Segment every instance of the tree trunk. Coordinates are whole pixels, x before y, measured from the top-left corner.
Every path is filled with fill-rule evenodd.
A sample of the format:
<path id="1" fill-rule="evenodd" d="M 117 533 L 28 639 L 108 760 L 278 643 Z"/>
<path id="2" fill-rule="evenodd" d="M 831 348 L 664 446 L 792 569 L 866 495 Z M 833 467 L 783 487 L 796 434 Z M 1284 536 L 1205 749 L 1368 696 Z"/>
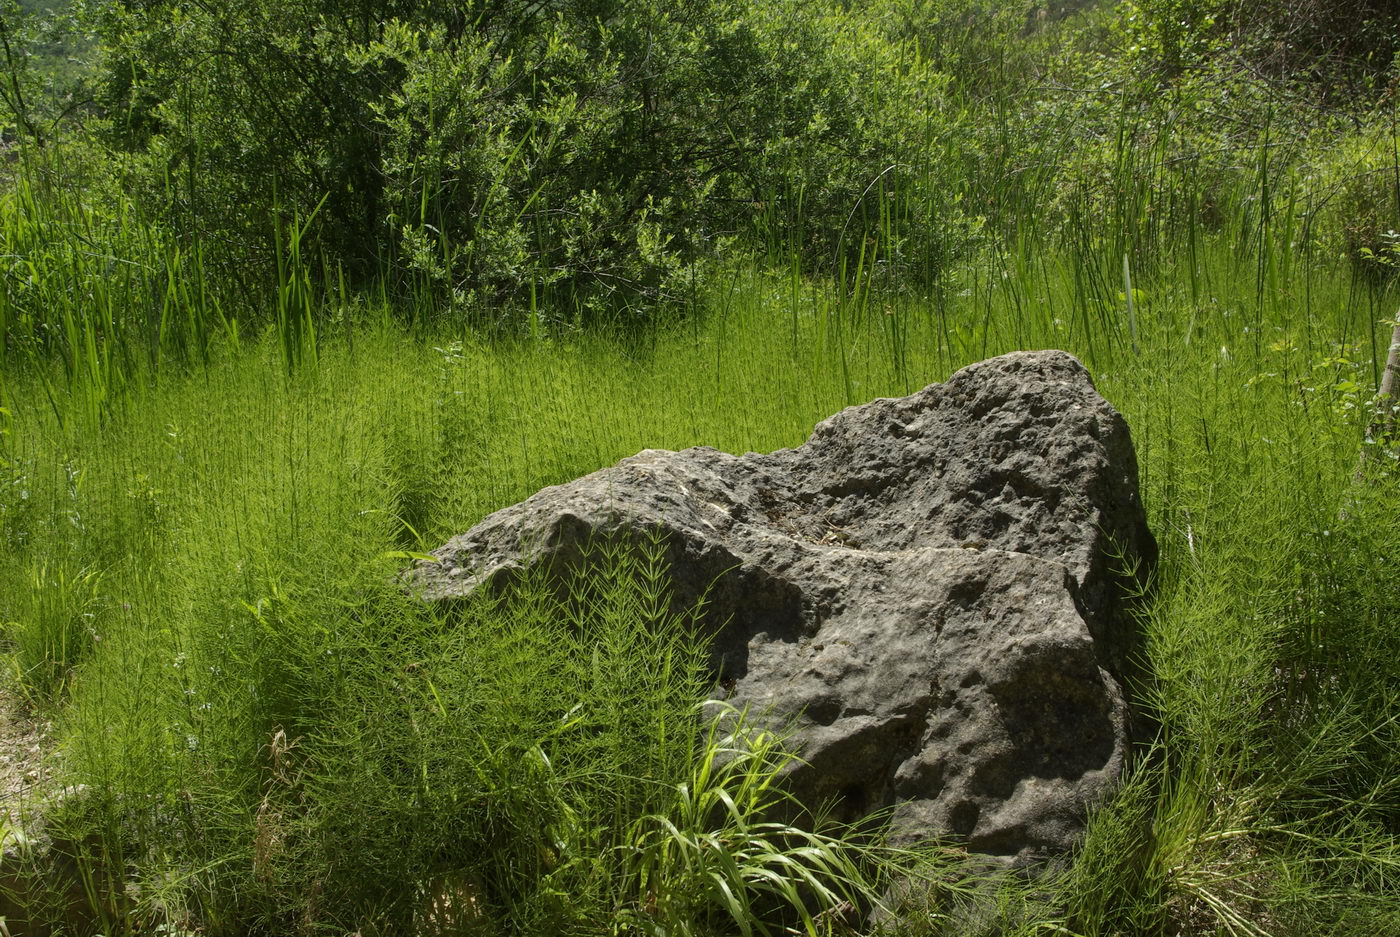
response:
<path id="1" fill-rule="evenodd" d="M 1358 481 L 1362 478 L 1369 463 L 1375 459 L 1383 447 L 1387 448 L 1393 445 L 1397 426 L 1397 406 L 1400 402 L 1397 398 L 1397 391 L 1400 387 L 1400 314 L 1397 316 L 1371 422 L 1367 429 L 1366 440 L 1356 475 Z"/>

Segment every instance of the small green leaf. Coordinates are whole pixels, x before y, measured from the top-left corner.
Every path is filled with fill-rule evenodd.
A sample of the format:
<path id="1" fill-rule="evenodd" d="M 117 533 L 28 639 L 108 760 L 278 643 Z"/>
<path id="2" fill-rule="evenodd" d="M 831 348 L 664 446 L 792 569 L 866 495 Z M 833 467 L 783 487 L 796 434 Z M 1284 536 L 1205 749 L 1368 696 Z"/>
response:
<path id="1" fill-rule="evenodd" d="M 393 551 L 387 551 L 380 554 L 378 558 L 385 559 L 408 559 L 435 564 L 441 562 L 441 559 L 430 554 L 416 551 L 404 551 L 397 550 Z"/>

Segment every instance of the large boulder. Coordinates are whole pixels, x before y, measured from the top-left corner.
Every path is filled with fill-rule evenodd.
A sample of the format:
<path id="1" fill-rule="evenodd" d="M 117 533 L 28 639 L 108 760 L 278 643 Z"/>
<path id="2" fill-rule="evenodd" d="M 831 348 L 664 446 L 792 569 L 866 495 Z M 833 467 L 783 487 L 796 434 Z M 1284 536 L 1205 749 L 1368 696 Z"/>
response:
<path id="1" fill-rule="evenodd" d="M 1066 851 L 1081 830 L 1087 810 L 1118 778 L 1133 734 L 1125 682 L 1132 671 L 1138 637 L 1128 604 L 1157 552 L 1139 497 L 1135 455 L 1125 421 L 1095 390 L 1086 369 L 1068 353 L 1013 353 L 973 365 L 911 396 L 851 407 L 818 424 L 805 445 L 739 457 L 701 446 L 678 452 L 651 450 L 492 514 L 413 570 L 414 587 L 428 600 L 450 600 L 510 581 L 522 569 L 548 562 L 561 583 L 591 556 L 591 539 L 662 530 L 678 605 L 706 596 L 717 692 L 791 727 L 803 761 L 789 778 L 798 796 L 850 818 L 890 805 L 897 838 L 959 840 L 975 851 L 1022 860 Z"/>

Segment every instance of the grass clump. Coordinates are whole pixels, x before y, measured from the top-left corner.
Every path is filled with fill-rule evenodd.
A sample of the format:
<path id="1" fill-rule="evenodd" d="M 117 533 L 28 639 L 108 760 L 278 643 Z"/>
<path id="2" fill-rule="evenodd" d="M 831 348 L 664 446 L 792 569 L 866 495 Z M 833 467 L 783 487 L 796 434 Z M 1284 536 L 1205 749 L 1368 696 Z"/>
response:
<path id="1" fill-rule="evenodd" d="M 1389 920 L 1386 886 L 1394 856 L 1394 662 L 1385 625 L 1395 614 L 1387 580 L 1395 482 L 1381 467 L 1359 488 L 1351 482 L 1370 410 L 1364 388 L 1384 289 L 1341 268 L 1295 266 L 1278 293 L 1257 290 L 1254 259 L 1232 256 L 1223 240 L 1200 252 L 1195 268 L 1141 276 L 1135 350 L 1124 309 L 1080 308 L 1078 268 L 1072 255 L 990 277 L 969 269 L 966 292 L 931 303 L 874 295 L 861 305 L 840 289 L 740 268 L 708 289 L 705 316 L 650 333 L 501 340 L 464 332 L 419 336 L 375 323 L 322 335 L 318 358 L 289 375 L 276 334 L 191 374 L 142 385 L 144 399 L 123 418 L 58 420 L 42 405 L 17 412 L 6 455 L 29 496 L 6 501 L 5 581 L 24 584 L 39 556 L 102 572 L 91 586 L 96 617 L 49 691 L 30 691 L 58 713 L 69 779 L 89 792 L 67 809 L 75 838 L 100 844 L 94 867 L 135 871 L 136 905 L 109 923 L 135 932 L 157 919 L 226 934 L 459 927 L 489 933 L 713 932 L 875 926 L 840 909 L 873 903 L 884 864 L 860 843 L 771 825 L 783 757 L 769 739 L 712 733 L 698 746 L 702 645 L 691 621 L 665 612 L 663 571 L 646 557 L 611 557 L 596 576 L 572 582 L 570 602 L 537 581 L 508 602 L 475 604 L 448 615 L 420 605 L 394 583 L 407 556 L 464 529 L 491 510 L 650 446 L 767 449 L 799 443 L 817 420 L 849 403 L 909 392 L 974 360 L 1012 348 L 1062 346 L 1081 356 L 1134 427 L 1149 518 L 1163 551 L 1145 620 L 1147 686 L 1163 732 L 1067 866 L 1033 883 L 996 877 L 943 855 L 924 870 L 930 883 L 880 925 L 895 933 L 1170 933 L 1175 930 L 1280 935 L 1326 926 L 1345 934 Z M 38 616 L 22 588 L 7 590 L 4 617 L 42 636 L 69 619 Z"/>
<path id="2" fill-rule="evenodd" d="M 1163 725 L 1157 747 L 1098 817 L 1074 862 L 1034 884 L 980 875 L 943 855 L 925 871 L 933 884 L 880 925 L 896 933 L 1170 933 L 1176 929 L 1283 935 L 1326 925 L 1341 934 L 1384 923 L 1394 842 L 1394 663 L 1385 626 L 1395 612 L 1385 577 L 1395 480 L 1379 468 L 1361 488 L 1351 482 L 1371 409 L 1365 389 L 1390 294 L 1344 265 L 1280 265 L 1276 293 L 1224 239 L 1202 241 L 1193 266 L 1139 275 L 1135 350 L 1124 305 L 1085 305 L 1081 262 L 1072 254 L 964 272 L 960 291 L 928 301 L 850 291 L 737 266 L 703 293 L 704 315 L 644 333 L 494 338 L 467 331 L 414 334 L 366 314 L 357 325 L 322 331 L 318 356 L 289 374 L 277 333 L 213 357 L 208 367 L 139 384 L 132 406 L 113 416 L 56 415 L 23 374 L 6 451 L 3 617 L 44 649 L 75 618 L 38 614 L 42 599 L 83 622 L 73 653 L 30 676 L 30 696 L 57 713 L 68 781 L 88 791 L 65 810 L 75 841 L 97 843 L 90 864 L 111 874 L 109 894 L 137 889 L 132 908 L 110 915 L 109 932 L 182 922 L 210 933 L 304 933 L 327 927 L 375 932 L 449 926 L 490 933 L 727 930 L 749 927 L 871 928 L 862 917 L 827 911 L 872 900 L 882 865 L 858 844 L 770 826 L 782 756 L 765 739 L 697 741 L 701 646 L 690 622 L 663 612 L 664 572 L 646 559 L 615 557 L 564 602 L 538 582 L 510 601 L 443 613 L 421 606 L 394 583 L 406 559 L 509 503 L 648 447 L 706 444 L 733 451 L 791 446 L 841 406 L 912 391 L 968 362 L 1018 347 L 1063 347 L 1079 355 L 1134 428 L 1149 518 L 1163 552 L 1145 628 L 1149 693 Z M 26 591 L 39 560 L 98 573 L 81 592 L 72 578 L 53 601 Z"/>
<path id="3" fill-rule="evenodd" d="M 783 909 L 802 922 L 843 903 L 870 901 L 869 864 L 859 846 L 761 819 L 782 798 L 773 783 L 786 761 L 775 739 L 737 720 L 700 734 L 705 645 L 694 618 L 670 613 L 659 543 L 637 552 L 601 546 L 595 574 L 560 595 L 541 576 L 526 580 L 504 596 L 436 610 L 420 603 L 392 582 L 394 556 L 374 562 L 379 588 L 360 566 L 357 587 L 327 593 L 323 569 L 249 575 L 242 590 L 210 598 L 180 635 L 114 634 L 107 658 L 88 662 L 68 708 L 68 778 L 82 786 L 45 819 L 64 841 L 82 844 L 77 863 L 96 879 L 93 894 L 118 897 L 119 910 L 102 926 L 133 934 L 159 921 L 211 933 L 601 933 L 616 925 L 640 933 L 723 933 L 728 925 L 764 934 Z"/>

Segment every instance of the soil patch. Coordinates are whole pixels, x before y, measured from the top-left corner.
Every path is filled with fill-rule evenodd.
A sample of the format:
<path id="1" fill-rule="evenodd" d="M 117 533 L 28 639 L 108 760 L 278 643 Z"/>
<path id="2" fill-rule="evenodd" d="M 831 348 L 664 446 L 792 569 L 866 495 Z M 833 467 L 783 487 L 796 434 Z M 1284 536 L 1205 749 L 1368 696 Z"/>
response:
<path id="1" fill-rule="evenodd" d="M 52 722 L 36 717 L 12 686 L 4 685 L 0 687 L 0 838 L 9 843 L 10 831 L 21 826 L 22 811 L 41 797 L 53 774 L 52 754 L 53 750 Z"/>

